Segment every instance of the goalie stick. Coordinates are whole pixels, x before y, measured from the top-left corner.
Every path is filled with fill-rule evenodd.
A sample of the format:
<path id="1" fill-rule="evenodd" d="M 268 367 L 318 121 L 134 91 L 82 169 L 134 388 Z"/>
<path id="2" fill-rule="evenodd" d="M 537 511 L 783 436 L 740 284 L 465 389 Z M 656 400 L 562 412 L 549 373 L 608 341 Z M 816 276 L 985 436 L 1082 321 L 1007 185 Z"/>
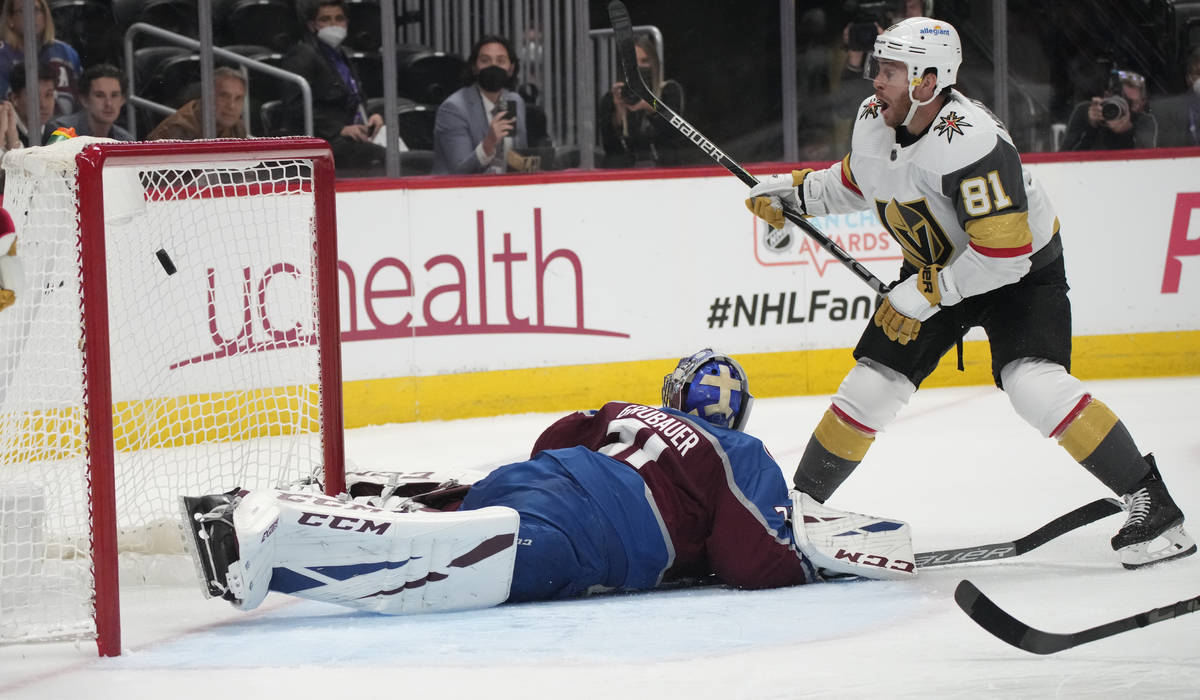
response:
<path id="1" fill-rule="evenodd" d="M 625 77 L 625 84 L 634 93 L 648 103 L 656 114 L 712 158 L 749 186 L 757 185 L 759 181 L 668 106 L 659 101 L 642 79 L 638 71 L 631 18 L 622 0 L 612 0 L 607 7 L 617 45 L 617 57 Z M 799 214 L 784 205 L 783 213 L 786 218 L 798 226 L 820 246 L 867 284 L 878 294 L 887 294 L 888 287 L 858 261 Z"/>
<path id="2" fill-rule="evenodd" d="M 1121 503 L 1114 498 L 1102 498 L 1075 509 L 1052 520 L 1036 530 L 1013 541 L 917 553 L 914 560 L 920 569 L 958 564 L 991 561 L 1019 556 L 1043 545 L 1069 532 L 1123 510 Z"/>
<path id="3" fill-rule="evenodd" d="M 1028 652 L 1043 655 L 1051 654 L 1104 638 L 1197 611 L 1200 607 L 1200 596 L 1179 601 L 1173 604 L 1153 609 L 1073 633 L 1052 633 L 1033 628 L 1018 620 L 999 607 L 968 580 L 961 580 L 955 591 L 955 600 L 959 607 L 975 622 L 985 630 L 1006 643 Z"/>

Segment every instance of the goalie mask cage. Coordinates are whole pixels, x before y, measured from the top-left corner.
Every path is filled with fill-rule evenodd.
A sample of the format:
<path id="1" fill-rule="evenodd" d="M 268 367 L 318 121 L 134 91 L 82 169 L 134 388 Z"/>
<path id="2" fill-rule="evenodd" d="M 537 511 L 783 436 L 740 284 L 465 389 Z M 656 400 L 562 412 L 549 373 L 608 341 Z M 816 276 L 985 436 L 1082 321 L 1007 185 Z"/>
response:
<path id="1" fill-rule="evenodd" d="M 268 487 L 309 478 L 320 479 L 329 494 L 343 491 L 342 422 L 332 155 L 326 142 L 308 138 L 129 143 L 82 137 L 6 155 L 4 205 L 16 223 L 17 249 L 0 272 L 17 301 L 0 314 L 0 643 L 95 637 L 101 656 L 121 653 L 118 566 L 125 572 L 131 559 L 183 552 L 179 496 Z"/>

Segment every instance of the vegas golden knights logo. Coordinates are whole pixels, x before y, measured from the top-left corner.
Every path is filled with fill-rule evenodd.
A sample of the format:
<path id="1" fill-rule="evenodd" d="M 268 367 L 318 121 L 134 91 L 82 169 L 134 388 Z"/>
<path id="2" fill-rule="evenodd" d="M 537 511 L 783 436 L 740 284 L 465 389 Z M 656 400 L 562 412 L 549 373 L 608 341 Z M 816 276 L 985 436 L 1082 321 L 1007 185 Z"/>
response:
<path id="1" fill-rule="evenodd" d="M 902 247 L 906 261 L 918 268 L 935 264 L 944 266 L 949 260 L 953 252 L 953 246 L 949 238 L 931 213 L 926 201 L 922 199 L 901 203 L 893 199 L 887 202 L 876 200 L 877 213 L 880 220 L 891 235 Z"/>

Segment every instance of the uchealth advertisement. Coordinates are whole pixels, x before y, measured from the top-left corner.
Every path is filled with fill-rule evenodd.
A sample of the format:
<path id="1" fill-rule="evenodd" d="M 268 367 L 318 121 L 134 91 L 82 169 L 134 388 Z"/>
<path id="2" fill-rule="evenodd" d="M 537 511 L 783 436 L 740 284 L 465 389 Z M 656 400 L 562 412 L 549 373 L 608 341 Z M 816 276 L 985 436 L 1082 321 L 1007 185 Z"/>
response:
<path id="1" fill-rule="evenodd" d="M 786 247 L 767 248 L 755 219 L 742 205 L 743 186 L 731 178 L 704 177 L 643 182 L 592 182 L 515 187 L 367 192 L 339 196 L 339 228 L 344 369 L 347 379 L 394 376 L 398 368 L 416 375 L 629 361 L 678 356 L 707 345 L 754 353 L 851 346 L 874 307 L 874 292 L 798 232 Z M 872 216 L 830 217 L 850 253 L 877 263 L 881 273 L 898 266 L 899 248 L 882 234 Z"/>
<path id="2" fill-rule="evenodd" d="M 841 377 L 855 342 L 875 311 L 876 297 L 870 287 L 798 228 L 772 233 L 744 207 L 745 185 L 722 170 L 657 172 L 650 178 L 555 181 L 554 176 L 510 185 L 500 176 L 443 187 L 434 179 L 409 188 L 356 190 L 345 182 L 337 195 L 344 378 L 349 382 L 467 375 L 480 382 L 507 372 L 511 382 L 496 390 L 512 393 L 514 410 L 538 410 L 538 382 L 522 372 L 585 366 L 631 367 L 641 380 L 640 363 L 656 361 L 654 372 L 671 368 L 664 361 L 708 345 L 739 356 L 771 358 L 813 370 L 813 356 L 839 358 L 828 377 Z M 1200 154 L 1187 157 L 1066 162 L 1051 158 L 1027 165 L 1039 187 L 1047 189 L 1060 218 L 1073 306 L 1076 354 L 1128 355 L 1111 344 L 1129 342 L 1148 351 L 1139 366 L 1154 374 L 1149 352 L 1167 358 L 1158 373 L 1200 373 L 1200 333 Z M 813 225 L 887 284 L 896 279 L 901 251 L 871 210 L 810 219 Z M 768 393 L 802 393 L 813 384 L 767 387 Z M 977 328 L 967 341 L 985 339 Z M 451 408 L 437 415 L 461 415 Z"/>

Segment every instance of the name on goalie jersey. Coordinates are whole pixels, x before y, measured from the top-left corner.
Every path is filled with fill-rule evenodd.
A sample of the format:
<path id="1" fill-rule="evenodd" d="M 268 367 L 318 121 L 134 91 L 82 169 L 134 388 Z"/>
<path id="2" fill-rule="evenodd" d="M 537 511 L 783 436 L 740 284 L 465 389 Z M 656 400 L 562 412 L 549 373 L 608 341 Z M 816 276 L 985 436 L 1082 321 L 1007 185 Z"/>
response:
<path id="1" fill-rule="evenodd" d="M 674 445 L 680 455 L 685 456 L 689 450 L 700 442 L 700 438 L 688 424 L 660 410 L 645 405 L 629 405 L 620 411 L 618 418 L 633 416 Z"/>

